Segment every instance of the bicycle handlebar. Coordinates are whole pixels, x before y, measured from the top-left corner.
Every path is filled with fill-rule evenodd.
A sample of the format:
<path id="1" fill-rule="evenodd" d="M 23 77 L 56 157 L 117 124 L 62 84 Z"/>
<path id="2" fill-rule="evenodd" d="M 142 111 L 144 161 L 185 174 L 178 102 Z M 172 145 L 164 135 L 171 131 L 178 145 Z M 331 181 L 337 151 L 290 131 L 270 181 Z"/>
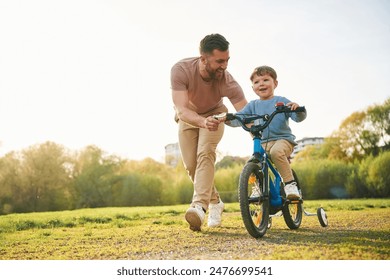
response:
<path id="1" fill-rule="evenodd" d="M 276 107 L 275 111 L 270 114 L 261 115 L 253 114 L 249 115 L 232 113 L 227 113 L 214 116 L 216 118 L 226 118 L 226 121 L 230 121 L 236 119 L 237 119 L 245 131 L 252 132 L 252 133 L 257 132 L 263 131 L 270 123 L 276 114 L 283 113 L 301 112 L 305 112 L 306 110 L 304 106 L 299 107 L 294 110 L 291 110 L 291 107 L 286 106 L 284 103 L 278 103 L 274 106 Z M 245 125 L 251 123 L 258 119 L 262 119 L 266 122 L 263 124 L 255 125 L 248 127 Z"/>

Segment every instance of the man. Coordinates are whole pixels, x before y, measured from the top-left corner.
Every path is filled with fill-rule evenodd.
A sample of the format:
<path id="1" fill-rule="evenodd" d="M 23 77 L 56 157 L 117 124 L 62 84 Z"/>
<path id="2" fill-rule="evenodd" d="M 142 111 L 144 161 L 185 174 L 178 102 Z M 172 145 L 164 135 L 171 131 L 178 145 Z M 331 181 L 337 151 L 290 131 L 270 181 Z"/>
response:
<path id="1" fill-rule="evenodd" d="M 223 97 L 227 97 L 237 111 L 242 109 L 247 103 L 242 89 L 226 69 L 230 58 L 229 53 L 229 43 L 221 34 L 211 34 L 202 39 L 200 43 L 200 57 L 188 58 L 179 61 L 171 68 L 171 81 L 172 97 L 176 113 L 176 119 L 178 126 L 179 143 L 184 165 L 194 185 L 194 194 L 190 208 L 186 212 L 185 217 L 192 230 L 199 231 L 204 221 L 206 211 L 209 210 L 208 227 L 218 227 L 221 223 L 221 217 L 224 206 L 214 185 L 214 179 L 216 155 L 216 148 L 223 135 L 224 129 L 224 124 L 214 118 L 213 115 L 228 111 L 223 102 Z"/>

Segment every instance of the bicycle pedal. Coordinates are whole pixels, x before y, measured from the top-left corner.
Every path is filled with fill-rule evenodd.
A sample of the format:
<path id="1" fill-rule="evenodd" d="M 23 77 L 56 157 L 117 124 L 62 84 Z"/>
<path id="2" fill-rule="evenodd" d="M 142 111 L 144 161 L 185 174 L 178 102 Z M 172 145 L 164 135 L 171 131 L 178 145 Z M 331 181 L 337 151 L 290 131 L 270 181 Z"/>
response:
<path id="1" fill-rule="evenodd" d="M 248 200 L 249 203 L 258 203 L 262 201 L 262 198 L 259 196 L 256 197 L 252 196 L 254 197 L 249 197 Z"/>

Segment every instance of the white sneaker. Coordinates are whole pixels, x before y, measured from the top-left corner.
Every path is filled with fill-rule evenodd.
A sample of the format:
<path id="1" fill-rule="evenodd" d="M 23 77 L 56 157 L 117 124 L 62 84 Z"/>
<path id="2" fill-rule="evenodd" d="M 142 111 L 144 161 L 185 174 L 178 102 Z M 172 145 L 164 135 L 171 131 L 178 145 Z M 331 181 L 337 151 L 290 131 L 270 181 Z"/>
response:
<path id="1" fill-rule="evenodd" d="M 301 198 L 300 193 L 299 193 L 297 185 L 295 181 L 293 181 L 285 186 L 284 189 L 286 194 L 286 198 L 292 200 Z"/>
<path id="2" fill-rule="evenodd" d="M 191 207 L 186 211 L 185 216 L 186 221 L 189 223 L 190 227 L 191 230 L 196 231 L 200 231 L 205 218 L 205 213 L 202 207 L 203 206 L 197 205 L 193 206 L 195 207 Z"/>
<path id="3" fill-rule="evenodd" d="M 261 196 L 258 186 L 253 186 L 252 189 L 252 194 L 251 192 L 250 198 L 259 198 Z"/>
<path id="4" fill-rule="evenodd" d="M 222 215 L 224 208 L 224 203 L 220 200 L 221 201 L 217 204 L 210 204 L 209 207 L 208 226 L 211 227 L 217 227 L 221 225 L 222 219 Z"/>

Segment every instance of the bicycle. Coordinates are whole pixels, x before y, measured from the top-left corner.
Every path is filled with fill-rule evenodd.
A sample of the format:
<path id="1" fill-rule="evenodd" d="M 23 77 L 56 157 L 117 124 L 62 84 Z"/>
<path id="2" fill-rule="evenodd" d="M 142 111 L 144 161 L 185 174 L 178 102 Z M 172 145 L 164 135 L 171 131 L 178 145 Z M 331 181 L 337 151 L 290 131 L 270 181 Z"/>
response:
<path id="1" fill-rule="evenodd" d="M 272 218 L 283 216 L 285 222 L 290 229 L 297 229 L 301 226 L 303 212 L 307 216 L 317 216 L 321 226 L 326 227 L 328 223 L 326 212 L 322 207 L 317 208 L 317 213 L 311 213 L 304 210 L 303 205 L 302 192 L 296 172 L 292 169 L 294 178 L 297 183 L 301 198 L 294 200 L 286 200 L 281 176 L 273 163 L 269 158 L 261 143 L 262 134 L 265 129 L 269 125 L 276 114 L 283 113 L 301 112 L 306 109 L 303 107 L 298 107 L 295 111 L 281 103 L 277 103 L 275 110 L 271 115 L 244 115 L 229 113 L 225 113 L 214 116 L 216 119 L 225 118 L 227 122 L 235 119 L 239 122 L 243 129 L 251 133 L 253 137 L 253 155 L 245 164 L 239 178 L 238 196 L 241 214 L 244 224 L 249 234 L 255 238 L 259 238 L 265 235 L 266 231 L 272 227 Z M 263 124 L 252 125 L 248 128 L 247 124 L 251 124 L 257 119 L 263 119 Z"/>

